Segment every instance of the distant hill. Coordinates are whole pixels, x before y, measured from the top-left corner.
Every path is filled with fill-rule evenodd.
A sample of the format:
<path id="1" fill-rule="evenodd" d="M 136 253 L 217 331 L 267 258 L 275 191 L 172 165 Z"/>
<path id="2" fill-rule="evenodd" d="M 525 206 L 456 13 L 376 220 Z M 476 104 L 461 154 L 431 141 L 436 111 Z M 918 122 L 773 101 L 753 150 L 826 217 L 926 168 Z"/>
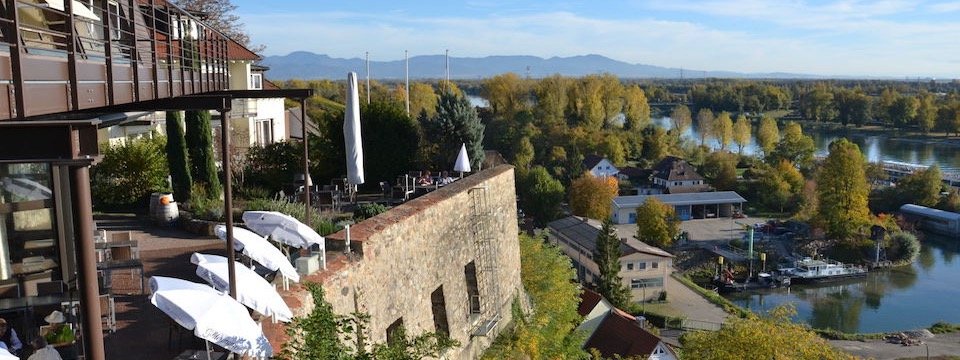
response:
<path id="1" fill-rule="evenodd" d="M 452 78 L 461 79 L 484 78 L 508 72 L 538 78 L 558 74 L 569 76 L 579 76 L 607 72 L 622 78 L 681 78 L 681 69 L 622 62 L 599 55 L 582 55 L 582 56 L 542 58 L 533 56 L 490 56 L 479 58 L 450 57 L 450 73 Z M 347 72 L 353 71 L 365 76 L 365 61 L 360 58 L 343 59 L 302 51 L 282 56 L 268 56 L 260 63 L 270 68 L 266 77 L 275 80 L 284 80 L 293 78 L 308 79 L 345 79 Z M 414 79 L 431 78 L 435 79 L 444 77 L 444 55 L 426 55 L 409 58 L 410 77 Z M 684 78 L 716 77 L 721 78 L 819 78 L 811 75 L 783 73 L 741 73 L 725 71 L 704 71 L 687 69 L 682 71 Z M 370 61 L 371 77 L 377 79 L 404 79 L 404 60 L 392 61 Z"/>

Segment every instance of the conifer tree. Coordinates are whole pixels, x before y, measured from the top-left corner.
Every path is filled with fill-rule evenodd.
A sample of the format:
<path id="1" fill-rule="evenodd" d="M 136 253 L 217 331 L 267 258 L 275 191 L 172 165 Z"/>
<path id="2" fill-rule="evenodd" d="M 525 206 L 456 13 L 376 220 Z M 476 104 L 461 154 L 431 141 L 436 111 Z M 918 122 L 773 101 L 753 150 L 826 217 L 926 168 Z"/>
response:
<path id="1" fill-rule="evenodd" d="M 167 138 L 166 149 L 169 171 L 171 177 L 173 190 L 175 199 L 182 201 L 189 201 L 191 197 L 190 189 L 191 191 L 192 180 L 187 155 L 187 149 L 184 134 L 184 130 L 180 113 L 177 111 L 168 111 L 166 114 L 166 124 Z"/>
<path id="2" fill-rule="evenodd" d="M 215 162 L 212 135 L 212 130 L 210 122 L 211 118 L 208 111 L 187 111 L 185 120 L 186 122 L 186 133 L 185 138 L 188 151 L 191 176 L 196 183 L 202 184 L 205 188 L 207 194 L 214 197 L 222 191 Z"/>
<path id="3" fill-rule="evenodd" d="M 626 306 L 630 300 L 630 295 L 629 291 L 623 284 L 622 279 L 619 274 L 621 268 L 620 259 L 622 255 L 620 248 L 620 241 L 610 219 L 605 219 L 597 239 L 596 251 L 593 255 L 599 269 L 598 291 L 601 295 L 612 303 L 615 307 L 622 308 Z"/>
<path id="4" fill-rule="evenodd" d="M 471 167 L 476 172 L 484 158 L 483 144 L 484 132 L 485 127 L 481 122 L 475 109 L 464 96 L 451 91 L 445 91 L 441 94 L 437 109 L 437 113 L 435 117 L 424 122 L 426 139 L 439 144 L 438 153 L 433 165 L 443 168 L 451 168 L 458 154 L 461 144 L 466 144 L 467 151 Z"/>

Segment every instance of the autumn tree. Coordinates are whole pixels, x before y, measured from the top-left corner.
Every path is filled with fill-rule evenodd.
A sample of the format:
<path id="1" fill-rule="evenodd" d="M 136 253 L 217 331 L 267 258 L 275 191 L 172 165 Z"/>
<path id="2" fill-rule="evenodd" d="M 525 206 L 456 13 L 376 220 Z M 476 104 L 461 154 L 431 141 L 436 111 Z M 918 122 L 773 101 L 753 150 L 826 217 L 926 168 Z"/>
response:
<path id="1" fill-rule="evenodd" d="M 782 160 L 786 160 L 804 169 L 808 168 L 811 164 L 815 148 L 815 144 L 812 138 L 804 134 L 800 125 L 792 122 L 787 124 L 782 133 L 782 137 L 773 151 L 766 159 L 768 163 L 777 164 Z"/>
<path id="2" fill-rule="evenodd" d="M 525 172 L 519 173 L 521 184 L 519 189 L 521 204 L 526 213 L 533 217 L 535 225 L 539 227 L 544 227 L 547 223 L 556 219 L 560 213 L 562 204 L 565 194 L 565 190 L 562 184 L 551 176 L 549 172 L 542 166 L 535 166 L 530 170 Z"/>
<path id="3" fill-rule="evenodd" d="M 419 82 L 410 83 L 410 115 L 415 118 L 424 112 L 428 118 L 436 116 L 436 109 L 439 98 L 431 85 Z"/>
<path id="4" fill-rule="evenodd" d="M 637 231 L 635 238 L 647 244 L 663 248 L 671 246 L 674 240 L 679 233 L 679 220 L 676 215 L 673 206 L 668 205 L 653 197 L 647 197 L 643 204 L 637 208 Z"/>
<path id="5" fill-rule="evenodd" d="M 732 316 L 719 331 L 701 331 L 689 332 L 682 337 L 682 357 L 686 359 L 719 360 L 762 359 L 829 360 L 854 359 L 854 357 L 834 348 L 825 340 L 805 326 L 790 320 L 797 311 L 790 305 L 775 308 L 763 317 L 737 318 Z"/>
<path id="6" fill-rule="evenodd" d="M 615 177 L 595 177 L 587 171 L 581 177 L 573 181 L 570 187 L 570 200 L 569 202 L 572 213 L 576 215 L 594 219 L 608 219 L 611 215 L 611 206 L 613 198 L 618 194 L 618 183 Z"/>
<path id="7" fill-rule="evenodd" d="M 657 126 L 649 126 L 642 131 L 643 145 L 641 151 L 641 158 L 649 163 L 655 163 L 667 155 L 668 155 L 670 149 L 670 145 L 667 138 L 666 130 Z"/>
<path id="8" fill-rule="evenodd" d="M 630 303 L 630 293 L 624 284 L 622 279 L 619 275 L 621 268 L 620 257 L 623 255 L 620 248 L 621 242 L 615 228 L 613 226 L 611 220 L 608 218 L 603 220 L 603 224 L 596 241 L 597 245 L 593 254 L 593 259 L 597 264 L 599 271 L 599 277 L 597 280 L 597 291 L 617 308 L 623 308 Z"/>
<path id="9" fill-rule="evenodd" d="M 679 137 L 691 126 L 692 122 L 692 117 L 691 113 L 689 109 L 686 105 L 680 104 L 675 107 L 672 111 L 670 116 L 673 123 L 673 127 Z"/>
<path id="10" fill-rule="evenodd" d="M 918 95 L 918 107 L 916 115 L 916 123 L 921 131 L 925 134 L 930 132 L 934 128 L 938 109 L 935 103 L 934 94 L 924 91 Z"/>
<path id="11" fill-rule="evenodd" d="M 732 140 L 738 147 L 738 154 L 743 154 L 743 148 L 749 144 L 751 138 L 752 130 L 750 121 L 744 116 L 740 114 L 732 127 Z"/>
<path id="12" fill-rule="evenodd" d="M 830 152 L 820 168 L 817 178 L 817 186 L 819 202 L 818 219 L 829 235 L 841 239 L 848 239 L 859 232 L 861 228 L 870 223 L 870 214 L 868 206 L 869 185 L 866 180 L 864 158 L 857 145 L 845 139 L 840 139 L 830 144 Z"/>
<path id="13" fill-rule="evenodd" d="M 601 92 L 601 99 L 603 111 L 603 124 L 604 128 L 609 128 L 613 119 L 624 112 L 624 88 L 619 79 L 614 74 L 606 73 L 600 77 L 602 83 Z"/>
<path id="14" fill-rule="evenodd" d="M 527 108 L 527 100 L 528 92 L 526 82 L 514 73 L 510 72 L 492 77 L 483 81 L 481 91 L 484 98 L 488 100 L 491 110 L 495 116 L 507 119 L 511 119 L 519 112 Z"/>
<path id="15" fill-rule="evenodd" d="M 780 135 L 776 120 L 774 118 L 765 116 L 761 119 L 757 134 L 757 140 L 758 144 L 763 151 L 765 156 L 769 156 L 777 144 L 780 140 Z"/>
<path id="16" fill-rule="evenodd" d="M 705 145 L 706 139 L 712 136 L 712 132 L 715 127 L 715 120 L 713 112 L 709 109 L 705 108 L 701 108 L 698 112 L 697 117 L 697 124 L 699 135 L 700 145 L 703 146 Z"/>
<path id="17" fill-rule="evenodd" d="M 920 102 L 914 96 L 899 96 L 888 109 L 889 114 L 888 115 L 892 121 L 894 126 L 901 128 L 906 128 L 913 124 L 918 113 Z"/>
<path id="18" fill-rule="evenodd" d="M 721 191 L 733 190 L 736 186 L 737 178 L 736 166 L 738 159 L 736 155 L 728 152 L 713 152 L 707 155 L 701 168 L 701 173 L 710 185 Z"/>
<path id="19" fill-rule="evenodd" d="M 627 88 L 624 92 L 624 106 L 623 110 L 625 118 L 625 127 L 628 129 L 639 130 L 646 127 L 650 120 L 650 108 L 643 90 L 638 85 L 634 85 Z"/>
<path id="20" fill-rule="evenodd" d="M 733 123 L 729 112 L 722 112 L 715 120 L 713 128 L 711 132 L 719 144 L 721 151 L 726 149 L 730 144 L 733 137 Z"/>
<path id="21" fill-rule="evenodd" d="M 603 99 L 604 91 L 604 81 L 600 76 L 594 75 L 590 75 L 581 79 L 569 88 L 568 104 L 570 117 L 576 125 L 587 130 L 600 130 L 605 124 L 605 112 Z"/>
<path id="22" fill-rule="evenodd" d="M 571 84 L 571 79 L 563 77 L 560 75 L 554 75 L 549 77 L 541 79 L 534 87 L 534 91 L 536 98 L 535 112 L 539 120 L 541 125 L 556 125 L 565 124 L 565 114 L 568 104 L 568 91 Z"/>
<path id="23" fill-rule="evenodd" d="M 942 186 L 943 173 L 936 164 L 926 169 L 916 171 L 900 180 L 897 184 L 896 188 L 902 203 L 911 203 L 928 207 L 932 207 L 939 203 Z"/>

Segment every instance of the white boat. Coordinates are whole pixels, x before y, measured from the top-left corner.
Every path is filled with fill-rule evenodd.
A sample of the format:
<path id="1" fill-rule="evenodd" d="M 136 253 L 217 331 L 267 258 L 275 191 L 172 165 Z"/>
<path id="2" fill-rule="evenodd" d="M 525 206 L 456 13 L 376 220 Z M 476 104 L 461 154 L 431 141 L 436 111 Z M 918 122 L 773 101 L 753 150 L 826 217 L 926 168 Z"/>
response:
<path id="1" fill-rule="evenodd" d="M 791 278 L 792 282 L 801 284 L 806 283 L 816 283 L 861 277 L 865 277 L 867 273 L 866 269 L 859 266 L 849 265 L 838 262 L 827 260 L 817 260 L 808 257 L 795 262 L 793 268 L 780 268 L 780 273 Z"/>

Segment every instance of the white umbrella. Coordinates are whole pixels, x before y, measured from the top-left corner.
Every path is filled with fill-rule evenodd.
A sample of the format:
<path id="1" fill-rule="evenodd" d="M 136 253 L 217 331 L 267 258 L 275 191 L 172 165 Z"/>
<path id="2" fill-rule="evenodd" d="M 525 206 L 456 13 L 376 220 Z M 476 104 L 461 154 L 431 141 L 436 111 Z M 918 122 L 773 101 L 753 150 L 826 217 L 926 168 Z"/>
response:
<path id="1" fill-rule="evenodd" d="M 299 283 L 299 275 L 286 256 L 278 249 L 271 244 L 263 237 L 243 228 L 234 227 L 234 247 L 245 255 L 268 269 L 274 271 L 278 271 L 286 278 Z M 221 239 L 226 240 L 226 227 L 223 225 L 219 225 L 215 226 L 215 234 Z"/>
<path id="2" fill-rule="evenodd" d="M 288 323 L 293 317 L 292 312 L 277 292 L 274 286 L 269 283 L 255 272 L 239 263 L 236 263 L 235 270 L 236 277 L 237 301 L 260 313 Z M 224 291 L 229 291 L 228 260 L 223 256 L 194 253 L 190 261 L 198 266 L 196 272 L 198 276 L 206 281 L 217 290 Z"/>
<path id="3" fill-rule="evenodd" d="M 454 166 L 454 170 L 461 172 L 461 178 L 463 172 L 471 172 L 470 162 L 464 142 L 462 145 Z"/>
<path id="4" fill-rule="evenodd" d="M 193 330 L 196 336 L 220 346 L 234 353 L 264 358 L 272 356 L 272 348 L 261 329 L 250 317 L 246 308 L 228 295 L 221 293 L 206 285 L 175 278 L 154 276 L 150 278 L 151 296 L 151 303 L 161 310 L 186 329 Z"/>
<path id="5" fill-rule="evenodd" d="M 345 119 L 343 128 L 345 143 L 345 147 L 347 171 L 347 179 L 349 184 L 357 185 L 364 183 L 363 152 L 361 138 L 360 113 L 359 106 L 357 80 L 357 75 L 353 72 L 348 73 Z"/>
<path id="6" fill-rule="evenodd" d="M 1 348 L 0 349 L 0 360 L 20 360 L 20 358 L 10 353 L 7 349 Z"/>
<path id="7" fill-rule="evenodd" d="M 315 244 L 320 246 L 322 252 L 324 249 L 324 238 L 317 233 L 312 229 L 293 217 L 279 212 L 269 211 L 247 211 L 243 213 L 242 218 L 246 226 L 255 232 L 263 236 L 269 236 L 272 240 L 276 241 L 299 248 L 307 248 Z"/>

